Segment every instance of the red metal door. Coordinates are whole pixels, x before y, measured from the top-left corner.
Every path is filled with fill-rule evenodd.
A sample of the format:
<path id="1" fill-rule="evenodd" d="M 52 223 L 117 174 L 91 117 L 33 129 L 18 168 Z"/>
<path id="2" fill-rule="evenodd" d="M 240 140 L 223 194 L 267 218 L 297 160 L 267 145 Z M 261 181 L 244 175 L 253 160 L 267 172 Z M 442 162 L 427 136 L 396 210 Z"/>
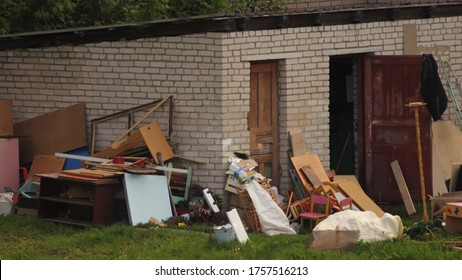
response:
<path id="1" fill-rule="evenodd" d="M 366 56 L 364 66 L 364 102 L 362 114 L 364 119 L 363 133 L 364 139 L 363 167 L 366 193 L 376 201 L 391 202 L 402 202 L 402 198 L 391 168 L 390 163 L 395 160 L 399 162 L 413 201 L 421 201 L 420 183 L 414 114 L 413 110 L 404 105 L 412 102 L 423 101 L 419 91 L 420 83 L 420 74 L 422 65 L 420 56 Z M 419 110 L 424 173 L 427 193 L 431 193 L 432 175 L 432 166 L 430 129 L 431 121 L 430 115 L 425 107 L 420 107 Z"/>

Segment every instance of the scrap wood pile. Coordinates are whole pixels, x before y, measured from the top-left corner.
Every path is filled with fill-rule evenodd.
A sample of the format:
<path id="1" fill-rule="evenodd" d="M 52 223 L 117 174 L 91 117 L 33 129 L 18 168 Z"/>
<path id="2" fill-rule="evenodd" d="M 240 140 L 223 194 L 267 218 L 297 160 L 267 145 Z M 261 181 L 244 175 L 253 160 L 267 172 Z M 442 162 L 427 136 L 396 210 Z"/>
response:
<path id="1" fill-rule="evenodd" d="M 85 109 L 82 103 L 36 117 L 15 125 L 16 131 L 28 137 L 21 140 L 22 149 L 20 156 L 22 164 L 31 162 L 30 169 L 25 169 L 24 186 L 15 188 L 19 196 L 19 202 L 16 207 L 18 214 L 46 217 L 51 220 L 80 225 L 108 223 L 117 218 L 128 219 L 130 224 L 146 223 L 150 221 L 166 222 L 171 225 L 175 219 L 184 222 L 196 220 L 213 224 L 223 224 L 229 221 L 223 213 L 212 211 L 212 207 L 202 197 L 212 192 L 199 186 L 192 187 L 192 166 L 184 168 L 172 165 L 179 160 L 174 154 L 170 144 L 172 131 L 171 118 L 173 101 L 171 96 L 92 120 L 91 148 L 86 148 Z M 114 123 L 118 124 L 128 117 L 127 130 L 110 145 L 96 150 L 97 137 L 102 128 L 110 126 Z M 114 184 L 115 192 L 101 191 L 88 188 L 89 184 L 94 185 Z M 44 187 L 47 196 L 41 194 L 40 182 L 44 176 L 53 181 Z M 61 182 L 71 182 L 72 186 L 56 188 L 52 185 L 65 184 Z M 48 205 L 43 209 L 38 208 L 38 200 L 47 200 L 41 205 Z M 183 164 L 197 161 L 179 158 Z M 192 202 L 188 200 L 193 196 L 202 198 Z M 139 120 L 135 122 L 134 117 L 141 114 Z M 213 195 L 218 203 L 222 199 Z M 7 104 L 11 112 L 11 102 Z M 114 203 L 114 211 L 111 210 Z M 105 209 L 106 205 L 111 208 Z"/>

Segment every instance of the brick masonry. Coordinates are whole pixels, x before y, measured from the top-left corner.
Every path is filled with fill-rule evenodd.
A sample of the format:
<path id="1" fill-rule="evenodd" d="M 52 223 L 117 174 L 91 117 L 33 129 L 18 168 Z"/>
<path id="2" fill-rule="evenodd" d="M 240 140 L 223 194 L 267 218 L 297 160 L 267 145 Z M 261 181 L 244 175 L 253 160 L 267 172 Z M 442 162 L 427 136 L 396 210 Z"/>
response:
<path id="1" fill-rule="evenodd" d="M 295 129 L 303 129 L 307 148 L 319 155 L 325 167 L 329 167 L 329 56 L 356 53 L 373 53 L 379 55 L 403 55 L 403 25 L 413 23 L 417 24 L 417 44 L 419 53 L 432 52 L 437 59 L 447 59 L 453 64 L 458 76 L 462 78 L 462 17 L 453 17 L 404 21 L 297 28 L 226 33 L 214 33 L 79 45 L 31 49 L 19 49 L 0 52 L 0 99 L 12 99 L 14 108 L 13 117 L 16 122 L 80 102 L 86 103 L 87 132 L 90 136 L 90 120 L 157 99 L 174 95 L 173 132 L 173 147 L 177 155 L 200 160 L 206 164 L 193 164 L 193 181 L 215 190 L 217 194 L 222 194 L 226 178 L 227 158 L 235 151 L 249 151 L 249 134 L 247 130 L 247 115 L 249 104 L 250 63 L 254 61 L 278 60 L 278 81 L 280 104 L 280 151 L 283 179 L 280 187 L 285 188 L 289 185 L 287 152 L 289 148 L 288 131 Z M 126 125 L 120 122 L 112 122 L 98 129 L 97 147 L 105 147 L 125 131 Z M 164 125 L 165 112 L 160 111 L 157 119 Z"/>

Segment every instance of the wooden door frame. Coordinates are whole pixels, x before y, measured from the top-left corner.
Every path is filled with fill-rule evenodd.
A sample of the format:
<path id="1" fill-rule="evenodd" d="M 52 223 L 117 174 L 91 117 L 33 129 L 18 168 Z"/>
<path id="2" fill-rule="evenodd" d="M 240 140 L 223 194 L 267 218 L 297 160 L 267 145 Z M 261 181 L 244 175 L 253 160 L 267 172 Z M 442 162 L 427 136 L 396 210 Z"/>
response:
<path id="1" fill-rule="evenodd" d="M 280 174 L 279 161 L 280 157 L 279 153 L 280 151 L 279 146 L 280 142 L 279 125 L 279 101 L 277 76 L 278 68 L 278 61 L 263 61 L 261 62 L 251 62 L 250 67 L 250 73 L 257 72 L 260 68 L 271 66 L 271 81 L 272 79 L 271 88 L 271 106 L 273 109 L 271 116 L 272 128 L 272 144 L 271 148 L 272 174 L 272 181 L 274 185 L 279 186 L 280 180 Z M 264 155 L 250 155 L 258 162 L 259 159 L 266 161 L 268 161 L 269 154 Z M 250 142 L 249 149 L 252 145 L 252 141 L 256 141 L 250 131 L 251 124 L 248 118 L 249 124 Z M 255 104 L 255 100 L 252 101 L 252 94 L 250 94 L 250 102 L 249 107 L 252 107 L 252 104 Z M 263 170 L 259 168 L 259 172 L 263 174 Z M 251 85 L 252 88 L 252 82 Z"/>

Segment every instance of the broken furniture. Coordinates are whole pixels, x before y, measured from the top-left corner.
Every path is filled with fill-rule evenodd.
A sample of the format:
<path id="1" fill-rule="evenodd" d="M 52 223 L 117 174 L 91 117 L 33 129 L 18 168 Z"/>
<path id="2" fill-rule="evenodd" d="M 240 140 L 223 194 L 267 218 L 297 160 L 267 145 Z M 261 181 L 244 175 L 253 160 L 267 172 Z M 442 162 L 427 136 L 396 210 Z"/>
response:
<path id="1" fill-rule="evenodd" d="M 311 195 L 309 202 L 309 210 L 305 212 L 297 213 L 300 218 L 302 229 L 304 225 L 304 220 L 310 220 L 310 230 L 313 228 L 312 223 L 314 221 L 316 225 L 321 221 L 328 217 L 331 211 L 329 199 L 327 197 L 318 195 Z"/>
<path id="2" fill-rule="evenodd" d="M 351 210 L 353 209 L 353 205 L 352 200 L 351 198 L 345 198 L 339 201 L 338 200 L 339 207 L 339 211 L 343 211 L 348 209 Z"/>
<path id="3" fill-rule="evenodd" d="M 168 129 L 166 139 L 171 141 L 172 135 L 172 123 L 173 101 L 173 96 L 168 97 L 163 99 L 159 99 L 146 104 L 141 105 L 106 116 L 91 120 L 91 144 L 90 153 L 96 157 L 110 157 L 123 154 L 126 150 L 138 148 L 143 139 L 140 132 L 138 130 L 134 131 L 138 125 L 156 112 L 156 111 L 163 116 L 166 121 L 167 129 Z M 116 141 L 117 147 L 108 147 L 98 152 L 96 152 L 97 125 L 110 125 L 111 120 L 120 122 L 119 118 L 127 117 L 127 127 L 129 128 L 125 134 Z M 143 115 L 141 119 L 134 123 L 136 113 L 149 109 L 149 111 Z M 166 112 L 157 111 L 158 108 L 167 103 L 169 106 Z M 155 153 L 152 157 L 156 157 Z"/>
<path id="4" fill-rule="evenodd" d="M 80 226 L 105 225 L 109 224 L 113 221 L 114 209 L 115 195 L 118 190 L 122 188 L 122 182 L 121 177 L 99 179 L 65 174 L 61 173 L 40 174 L 40 188 L 38 216 L 47 220 L 54 222 Z"/>

